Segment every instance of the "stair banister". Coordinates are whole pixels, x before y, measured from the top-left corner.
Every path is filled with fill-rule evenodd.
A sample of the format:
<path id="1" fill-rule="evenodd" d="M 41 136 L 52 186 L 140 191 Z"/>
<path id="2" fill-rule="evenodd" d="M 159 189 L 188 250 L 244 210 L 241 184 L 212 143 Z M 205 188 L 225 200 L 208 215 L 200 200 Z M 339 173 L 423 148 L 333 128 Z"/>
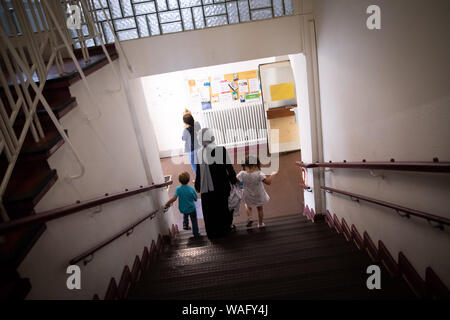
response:
<path id="1" fill-rule="evenodd" d="M 19 229 L 43 223 L 82 211 L 90 208 L 97 207 L 103 204 L 122 199 L 135 195 L 157 189 L 167 187 L 174 182 L 170 180 L 163 183 L 149 185 L 145 187 L 143 186 L 131 190 L 127 189 L 125 191 L 113 194 L 106 194 L 102 197 L 91 199 L 81 202 L 77 200 L 77 203 L 54 209 L 43 212 L 37 213 L 34 215 L 18 219 L 0 224 L 0 235 Z"/>
<path id="2" fill-rule="evenodd" d="M 450 162 L 441 162 L 437 161 L 429 162 L 395 161 L 385 162 L 369 162 L 365 161 L 359 162 L 346 162 L 344 159 L 344 162 L 327 162 L 305 163 L 296 160 L 296 165 L 305 168 L 335 168 L 358 169 L 370 169 L 387 170 L 408 171 L 429 172 L 450 173 Z"/>
<path id="3" fill-rule="evenodd" d="M 444 225 L 450 226 L 450 219 L 425 212 L 405 207 L 392 203 L 349 192 L 325 186 L 321 186 L 321 189 L 327 191 L 325 192 L 342 194 L 350 197 L 354 201 L 361 200 L 372 203 L 395 210 L 400 216 L 409 218 L 410 215 L 427 220 L 431 225 L 431 221 L 437 223 L 435 227 L 439 228 L 443 231 Z M 405 214 L 401 214 L 402 211 Z"/>

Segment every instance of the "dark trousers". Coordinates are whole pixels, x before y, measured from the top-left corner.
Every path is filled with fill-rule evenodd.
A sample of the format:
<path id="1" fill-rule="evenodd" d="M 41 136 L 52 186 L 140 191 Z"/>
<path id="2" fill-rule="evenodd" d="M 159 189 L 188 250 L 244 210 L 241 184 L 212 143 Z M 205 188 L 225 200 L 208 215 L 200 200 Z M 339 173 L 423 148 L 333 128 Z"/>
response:
<path id="1" fill-rule="evenodd" d="M 192 224 L 192 229 L 194 237 L 200 236 L 199 235 L 199 230 L 198 226 L 197 215 L 196 211 L 186 214 L 183 214 L 183 224 L 184 226 L 188 226 L 189 224 L 189 216 Z"/>
<path id="2" fill-rule="evenodd" d="M 227 235 L 230 230 L 231 219 L 230 218 L 230 212 L 228 208 L 228 195 L 225 195 L 221 192 L 217 192 L 213 191 L 206 193 L 202 193 L 201 197 L 202 199 L 202 205 L 205 227 L 207 235 L 209 239 L 220 237 Z"/>

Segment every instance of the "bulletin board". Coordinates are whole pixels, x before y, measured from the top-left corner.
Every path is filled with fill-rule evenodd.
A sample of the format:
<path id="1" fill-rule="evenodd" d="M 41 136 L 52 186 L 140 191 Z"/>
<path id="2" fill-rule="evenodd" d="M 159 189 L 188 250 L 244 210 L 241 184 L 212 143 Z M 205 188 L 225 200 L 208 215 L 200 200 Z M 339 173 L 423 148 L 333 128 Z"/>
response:
<path id="1" fill-rule="evenodd" d="M 248 71 L 228 74 L 217 77 L 208 77 L 207 79 L 193 80 L 188 80 L 189 92 L 192 95 L 201 95 L 202 109 L 206 110 L 211 108 L 211 104 L 238 101 L 242 103 L 255 101 L 261 98 L 261 92 L 257 69 Z"/>

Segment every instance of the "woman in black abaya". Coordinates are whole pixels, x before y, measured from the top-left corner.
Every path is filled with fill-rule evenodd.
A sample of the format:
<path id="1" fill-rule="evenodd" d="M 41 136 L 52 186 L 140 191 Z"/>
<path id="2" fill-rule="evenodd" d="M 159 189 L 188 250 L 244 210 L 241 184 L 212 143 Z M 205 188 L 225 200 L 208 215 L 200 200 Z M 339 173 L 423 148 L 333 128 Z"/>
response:
<path id="1" fill-rule="evenodd" d="M 219 147 L 214 144 L 214 137 L 211 129 L 203 128 L 199 134 L 199 140 L 203 147 L 197 152 L 197 171 L 195 183 L 195 188 L 197 192 L 201 193 L 202 207 L 207 236 L 211 239 L 224 236 L 230 231 L 231 219 L 231 215 L 228 208 L 228 198 L 231 190 L 230 184 L 237 184 L 236 175 L 228 156 L 224 147 Z"/>

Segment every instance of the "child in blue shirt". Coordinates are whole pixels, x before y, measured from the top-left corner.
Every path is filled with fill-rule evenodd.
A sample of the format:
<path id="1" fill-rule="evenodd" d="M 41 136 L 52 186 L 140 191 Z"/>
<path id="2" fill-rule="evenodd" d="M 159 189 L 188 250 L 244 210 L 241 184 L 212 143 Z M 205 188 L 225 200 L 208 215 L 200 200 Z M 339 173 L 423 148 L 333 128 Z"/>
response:
<path id="1" fill-rule="evenodd" d="M 190 176 L 188 172 L 184 172 L 179 175 L 179 180 L 182 185 L 176 188 L 174 196 L 166 203 L 165 208 L 167 208 L 174 202 L 179 198 L 179 210 L 183 215 L 183 230 L 189 230 L 189 216 L 192 223 L 192 229 L 194 237 L 196 238 L 200 237 L 198 226 L 196 209 L 194 201 L 196 201 L 198 197 L 195 189 L 191 186 L 186 185 L 190 182 Z"/>

